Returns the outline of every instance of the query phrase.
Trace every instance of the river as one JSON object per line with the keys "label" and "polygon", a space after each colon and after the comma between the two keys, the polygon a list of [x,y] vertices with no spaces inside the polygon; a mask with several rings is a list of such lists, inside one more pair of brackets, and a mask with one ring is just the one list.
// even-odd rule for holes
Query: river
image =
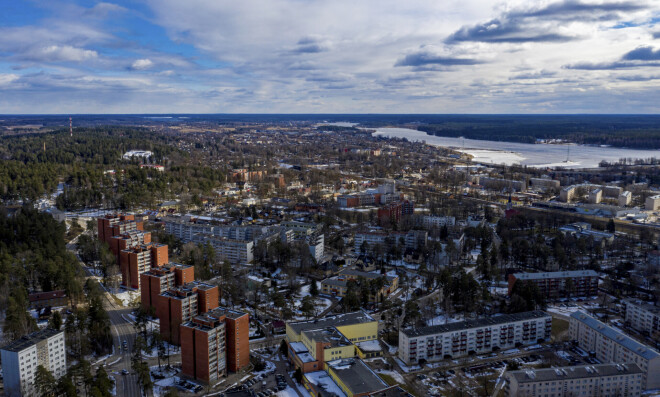
{"label": "river", "polygon": [[603,160],[615,162],[622,158],[644,159],[654,157],[660,158],[660,150],[643,150],[570,144],[566,145],[558,144],[534,144],[454,138],[429,135],[422,131],[404,128],[377,128],[374,135],[389,137],[404,138],[413,141],[424,141],[428,144],[451,148],[472,155],[474,162],[511,165],[516,163],[539,168],[553,167],[578,168],[595,168]]}

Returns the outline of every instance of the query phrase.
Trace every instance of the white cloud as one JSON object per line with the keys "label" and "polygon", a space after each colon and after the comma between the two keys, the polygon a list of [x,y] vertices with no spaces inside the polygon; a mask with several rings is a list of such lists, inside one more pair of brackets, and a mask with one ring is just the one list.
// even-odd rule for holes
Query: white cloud
{"label": "white cloud", "polygon": [[138,59],[132,63],[131,68],[135,70],[145,70],[150,68],[155,64],[149,59]]}
{"label": "white cloud", "polygon": [[10,83],[19,79],[19,75],[15,74],[0,74],[0,86],[7,85],[11,84]]}
{"label": "white cloud", "polygon": [[98,54],[96,51],[73,47],[66,45],[62,46],[58,45],[51,45],[37,50],[33,54],[34,57],[42,61],[47,62],[65,61],[78,62],[97,58]]}

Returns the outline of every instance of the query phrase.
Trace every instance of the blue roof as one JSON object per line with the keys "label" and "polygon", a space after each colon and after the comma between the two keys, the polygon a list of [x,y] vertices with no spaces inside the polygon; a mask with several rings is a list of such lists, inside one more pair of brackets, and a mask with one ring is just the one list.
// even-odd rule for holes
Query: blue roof
{"label": "blue roof", "polygon": [[638,342],[630,337],[618,331],[598,320],[581,311],[577,311],[571,314],[570,316],[585,325],[595,330],[601,334],[638,355],[648,360],[654,359],[660,357],[660,353],[648,346]]}

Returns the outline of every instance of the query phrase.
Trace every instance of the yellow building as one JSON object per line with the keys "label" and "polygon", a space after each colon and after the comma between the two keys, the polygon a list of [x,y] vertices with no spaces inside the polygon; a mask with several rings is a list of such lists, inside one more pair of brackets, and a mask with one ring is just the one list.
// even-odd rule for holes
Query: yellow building
{"label": "yellow building", "polygon": [[360,359],[354,358],[349,359],[337,360],[326,363],[326,369],[328,374],[348,397],[358,397],[370,395],[377,392],[391,388]]}

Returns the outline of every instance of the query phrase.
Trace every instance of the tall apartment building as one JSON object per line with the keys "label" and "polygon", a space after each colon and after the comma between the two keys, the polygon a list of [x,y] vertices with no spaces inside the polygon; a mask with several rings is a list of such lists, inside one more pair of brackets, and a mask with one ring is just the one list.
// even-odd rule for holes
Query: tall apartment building
{"label": "tall apartment building", "polygon": [[119,257],[119,266],[122,277],[122,285],[136,289],[140,289],[140,275],[146,272],[152,268],[157,268],[163,266],[169,262],[168,249],[168,245],[153,243],[137,246],[122,250]]}
{"label": "tall apartment building", "polygon": [[512,314],[505,314],[492,317],[470,320],[448,324],[401,330],[399,334],[399,356],[406,364],[415,364],[424,359],[429,362],[465,356],[472,352],[479,353],[491,352],[495,350],[512,348],[518,345],[528,345],[538,343],[539,340],[548,340],[551,335],[552,317],[541,310]]}
{"label": "tall apartment building", "polygon": [[324,240],[325,242],[324,234],[316,232],[306,237],[308,238],[306,240],[311,257],[312,256],[319,264],[323,258],[324,254]]}
{"label": "tall apartment building", "polygon": [[645,203],[645,210],[650,211],[655,211],[659,209],[660,207],[660,195],[653,195],[655,196],[648,197],[646,198]]}
{"label": "tall apartment building", "polygon": [[194,281],[194,266],[169,262],[161,267],[153,268],[144,273],[140,274],[140,280],[141,302],[143,308],[147,310],[151,307],[156,307],[158,296],[167,291],[174,288]]}
{"label": "tall apartment building", "polygon": [[386,225],[393,222],[397,223],[405,216],[409,215],[413,215],[414,211],[414,202],[407,200],[400,200],[402,201],[391,202],[380,208],[378,210],[377,214],[380,225]]}
{"label": "tall apartment building", "polygon": [[151,243],[151,233],[137,230],[133,230],[124,233],[115,235],[110,238],[109,248],[115,255],[119,256],[121,251],[127,249],[141,245],[147,244]]}
{"label": "tall apartment building", "polygon": [[186,323],[181,324],[181,345],[182,371],[184,375],[211,384],[227,371],[237,372],[249,365],[249,314],[219,307],[196,316]]}
{"label": "tall apartment building", "polygon": [[215,316],[210,313],[206,313],[193,317],[191,321],[180,325],[181,343],[181,354],[182,372],[185,376],[208,383],[213,383],[226,374],[227,368],[226,345],[226,331],[224,316]]}
{"label": "tall apartment building", "polygon": [[572,340],[576,340],[582,349],[595,352],[596,357],[602,362],[623,363],[635,363],[642,369],[642,384],[643,390],[660,388],[660,353],[603,323],[583,312],[578,311],[571,314],[569,321],[569,334]]}
{"label": "tall apartment building", "polygon": [[508,293],[511,294],[514,286],[518,280],[533,282],[538,288],[541,294],[551,300],[567,297],[575,297],[596,296],[598,293],[598,274],[592,270],[579,270],[575,271],[544,272],[538,273],[514,273],[509,275],[508,284]]}
{"label": "tall apartment building", "polygon": [[246,265],[252,262],[254,257],[254,243],[250,240],[236,240],[219,237],[207,237],[206,241],[212,245],[215,251],[217,259],[221,261],[227,261],[232,264],[237,265]]}
{"label": "tall apartment building", "polygon": [[647,303],[627,299],[623,301],[624,309],[624,319],[627,324],[636,330],[646,335],[652,336],[660,332],[660,306],[657,306]]}
{"label": "tall apartment building", "polygon": [[543,397],[547,396],[560,397],[571,397],[575,396],[588,397],[613,396],[628,397],[637,397],[641,395],[642,390],[642,370],[635,364],[601,364],[558,368],[544,368],[540,369],[532,368],[524,370],[510,371],[505,374],[507,381],[505,388],[508,396],[515,397]]}
{"label": "tall apartment building", "polygon": [[49,370],[57,379],[66,374],[66,354],[64,332],[48,328],[23,337],[1,348],[0,352],[4,381],[5,392],[7,396],[27,396],[36,395],[35,384],[36,369],[40,365]]}
{"label": "tall apartment building", "polygon": [[164,339],[170,343],[178,345],[180,344],[179,326],[189,321],[195,316],[218,307],[219,303],[219,290],[217,286],[199,282],[192,282],[167,291],[159,295],[156,301],[156,314],[160,321],[160,332]]}
{"label": "tall apartment building", "polygon": [[135,216],[124,214],[120,215],[116,214],[110,214],[97,218],[98,234],[99,240],[104,241],[110,245],[111,245],[111,237],[138,230],[143,232],[143,222],[140,220],[136,220]]}

